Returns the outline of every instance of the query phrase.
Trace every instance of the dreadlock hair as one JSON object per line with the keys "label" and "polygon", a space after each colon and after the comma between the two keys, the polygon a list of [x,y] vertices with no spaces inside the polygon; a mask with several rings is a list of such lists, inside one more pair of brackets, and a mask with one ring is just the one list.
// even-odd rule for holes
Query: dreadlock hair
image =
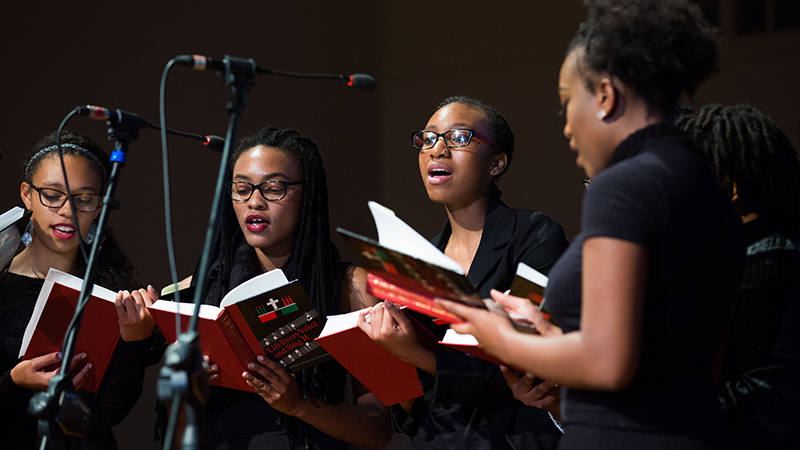
{"label": "dreadlock hair", "polygon": [[[514,134],[510,126],[504,116],[493,107],[479,100],[465,96],[451,96],[440,102],[436,109],[436,111],[450,104],[461,104],[480,111],[486,118],[490,131],[491,137],[500,148],[496,152],[506,154],[506,163],[505,170],[494,178],[495,181],[508,172],[512,161],[515,141]],[[491,186],[492,193],[499,196],[502,192],[497,187],[494,181]]]}
{"label": "dreadlock hair", "polygon": [[683,92],[693,95],[699,85],[718,71],[717,63],[718,47],[717,30],[708,24],[703,17],[700,8],[689,0],[584,0],[588,10],[588,20],[581,24],[569,47],[567,54],[580,49],[578,69],[588,90],[592,91],[598,74],[606,74],[621,81],[640,95],[650,111],[660,113],[668,120],[672,117],[674,108]]}
{"label": "dreadlock hair", "polygon": [[[296,240],[291,256],[282,269],[289,280],[297,278],[322,318],[339,313],[339,301],[343,272],[338,251],[330,238],[329,228],[327,184],[320,153],[315,143],[294,130],[266,127],[251,136],[242,138],[233,149],[228,177],[231,178],[232,169],[241,155],[257,146],[271,147],[287,154],[299,165],[303,178],[303,202]],[[222,287],[213,296],[223,295],[237,285],[229,282],[236,251],[244,238],[229,198],[225,198],[218,242],[218,271],[215,275]],[[221,296],[207,301],[219,303]]]}
{"label": "dreadlock hair", "polygon": [[[112,290],[119,290],[135,288],[141,285],[140,277],[129,258],[125,255],[110,229],[106,228],[99,252],[96,256],[96,283]],[[65,156],[81,157],[100,178],[102,183],[101,194],[107,183],[111,165],[107,153],[98,145],[88,137],[76,132],[64,130],[61,135],[62,151]],[[38,141],[26,154],[22,161],[22,173],[24,182],[32,185],[32,178],[46,159],[53,158],[59,161],[56,145],[57,131]],[[75,263],[75,276],[84,276],[87,262],[80,255]]]}
{"label": "dreadlock hair", "polygon": [[696,115],[689,114],[679,117],[675,123],[695,139],[699,149],[710,161],[721,183],[732,192],[734,184],[745,214],[755,212],[761,217],[767,217],[791,226],[796,229],[800,224],[800,160],[789,139],[766,114],[747,104],[724,107],[718,104],[705,105]]}

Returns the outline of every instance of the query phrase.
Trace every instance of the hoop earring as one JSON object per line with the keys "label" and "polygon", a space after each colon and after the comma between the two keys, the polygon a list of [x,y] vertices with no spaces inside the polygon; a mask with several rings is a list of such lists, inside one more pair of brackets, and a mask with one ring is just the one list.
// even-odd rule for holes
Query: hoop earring
{"label": "hoop earring", "polygon": [[26,228],[25,232],[21,238],[21,242],[27,247],[32,241],[32,234],[34,230],[32,222],[32,220],[29,220],[29,222]]}
{"label": "hoop earring", "polygon": [[90,245],[94,242],[96,236],[97,230],[97,226],[96,222],[93,222],[91,227],[84,241],[85,244]]}

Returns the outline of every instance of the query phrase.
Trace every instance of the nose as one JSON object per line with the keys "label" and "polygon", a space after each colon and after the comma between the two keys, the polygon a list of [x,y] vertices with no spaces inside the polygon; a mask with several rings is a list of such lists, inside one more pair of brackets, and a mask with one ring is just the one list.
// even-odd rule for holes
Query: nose
{"label": "nose", "polygon": [[265,199],[264,199],[259,190],[254,190],[250,198],[247,202],[249,207],[252,209],[267,209],[269,202]]}
{"label": "nose", "polygon": [[569,140],[571,140],[572,134],[571,135],[571,130],[569,126],[569,123],[565,123],[565,125],[563,131],[564,136]]}
{"label": "nose", "polygon": [[448,156],[450,153],[450,149],[446,146],[444,141],[444,137],[438,136],[436,142],[430,151],[432,157],[444,156]]}

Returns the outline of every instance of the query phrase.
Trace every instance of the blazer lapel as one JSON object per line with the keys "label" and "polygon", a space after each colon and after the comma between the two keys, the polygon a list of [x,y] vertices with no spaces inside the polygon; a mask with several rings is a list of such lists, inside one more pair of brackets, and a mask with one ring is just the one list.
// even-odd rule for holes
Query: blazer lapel
{"label": "blazer lapel", "polygon": [[501,202],[498,197],[493,197],[490,201],[487,212],[480,244],[469,271],[468,278],[474,286],[479,287],[493,270],[503,256],[503,251],[512,238],[516,225],[516,212]]}

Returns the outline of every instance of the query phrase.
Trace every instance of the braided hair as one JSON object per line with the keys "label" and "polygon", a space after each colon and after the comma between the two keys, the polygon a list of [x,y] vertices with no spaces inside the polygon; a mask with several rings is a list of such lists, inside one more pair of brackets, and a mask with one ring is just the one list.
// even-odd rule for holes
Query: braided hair
{"label": "braided hair", "polygon": [[700,151],[709,159],[721,183],[732,191],[734,183],[746,215],[753,212],[797,228],[800,224],[800,160],[789,139],[766,114],[747,104],[724,107],[718,104],[705,105],[698,113],[680,116],[675,123],[694,138]]}
{"label": "braided hair", "polygon": [[621,81],[640,95],[650,111],[660,113],[666,118],[671,118],[675,106],[683,92],[693,95],[699,85],[717,72],[718,42],[716,29],[709,25],[702,16],[700,8],[689,0],[584,0],[588,10],[588,20],[581,24],[569,47],[568,54],[575,50],[582,50],[578,67],[587,89],[592,90],[598,74],[606,74]]}
{"label": "braided hair", "polygon": [[[134,288],[141,285],[140,277],[129,258],[125,255],[110,229],[105,229],[103,239],[99,252],[96,256],[96,274],[95,283],[115,291]],[[111,166],[107,152],[86,136],[76,132],[64,130],[61,135],[62,151],[65,156],[81,157],[100,178],[102,182],[101,193],[105,190]],[[58,151],[56,145],[57,133],[55,132],[38,141],[26,154],[22,161],[22,173],[24,182],[31,184],[33,176],[48,158],[58,158]],[[74,265],[75,276],[83,276],[87,262],[80,255]]]}

